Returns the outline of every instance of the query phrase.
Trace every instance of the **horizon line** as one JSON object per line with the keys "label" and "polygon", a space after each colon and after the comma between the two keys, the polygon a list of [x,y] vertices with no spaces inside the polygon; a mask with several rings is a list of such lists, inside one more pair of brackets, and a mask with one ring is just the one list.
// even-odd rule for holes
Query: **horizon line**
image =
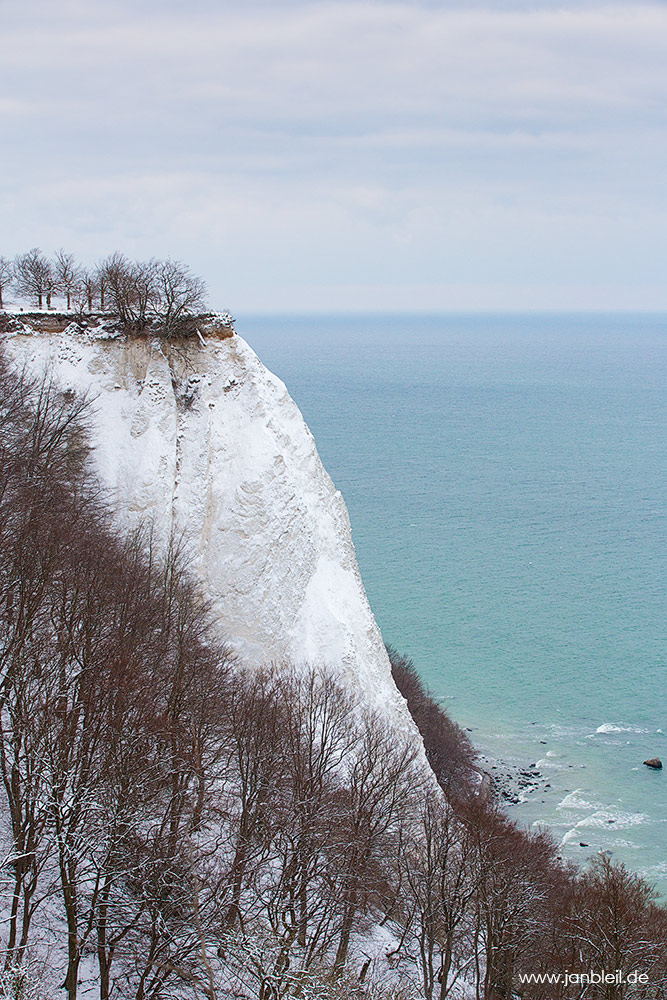
{"label": "horizon line", "polygon": [[426,318],[486,316],[623,316],[667,316],[667,306],[661,308],[647,309],[638,308],[616,309],[586,308],[496,308],[480,309],[468,308],[423,310],[395,309],[351,309],[347,310],[309,309],[232,309],[236,319],[240,315],[250,318],[277,317],[295,318],[338,317],[367,317]]}

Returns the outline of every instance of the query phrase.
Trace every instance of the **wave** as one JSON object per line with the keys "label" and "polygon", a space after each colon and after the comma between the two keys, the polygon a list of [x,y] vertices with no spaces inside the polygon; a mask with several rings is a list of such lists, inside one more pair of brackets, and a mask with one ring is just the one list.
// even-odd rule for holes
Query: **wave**
{"label": "wave", "polygon": [[589,809],[597,810],[601,808],[600,804],[590,802],[581,796],[583,789],[578,788],[566,795],[557,806],[558,809],[590,810]]}
{"label": "wave", "polygon": [[643,824],[650,821],[650,817],[644,813],[631,813],[620,810],[599,810],[582,820],[575,825],[580,828],[607,828],[612,826],[616,829],[625,829]]}
{"label": "wave", "polygon": [[[594,830],[605,830],[610,833],[632,827],[638,826],[650,821],[650,817],[643,813],[631,813],[618,810],[597,809],[594,813],[583,818],[567,831],[560,842],[562,846]],[[625,846],[625,842],[617,838],[613,843],[613,846]],[[636,847],[640,845],[631,845]]]}
{"label": "wave", "polygon": [[651,731],[640,727],[634,726],[620,726],[609,723],[604,723],[598,727],[593,735],[600,734],[623,733],[647,734]]}

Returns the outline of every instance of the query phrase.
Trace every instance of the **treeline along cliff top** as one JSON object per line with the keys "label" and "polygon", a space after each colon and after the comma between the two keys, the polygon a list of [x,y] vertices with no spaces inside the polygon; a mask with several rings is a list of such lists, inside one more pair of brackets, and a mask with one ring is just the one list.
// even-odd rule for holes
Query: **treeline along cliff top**
{"label": "treeline along cliff top", "polygon": [[[14,296],[11,312],[34,308],[55,318],[50,322],[31,314],[32,325],[53,332],[61,328],[56,317],[65,316],[65,325],[72,320],[72,312],[86,326],[86,318],[109,319],[124,333],[139,335],[148,333],[169,338],[195,336],[199,333],[195,320],[206,310],[206,285],[182,262],[169,259],[164,260],[132,261],[116,250],[90,270],[80,264],[71,253],[59,249],[50,258],[37,247],[11,258],[0,255],[0,310],[8,310],[10,293]],[[228,312],[216,316],[215,333],[227,336],[233,333],[233,318]],[[7,317],[0,324],[3,330],[8,329],[11,322]]]}

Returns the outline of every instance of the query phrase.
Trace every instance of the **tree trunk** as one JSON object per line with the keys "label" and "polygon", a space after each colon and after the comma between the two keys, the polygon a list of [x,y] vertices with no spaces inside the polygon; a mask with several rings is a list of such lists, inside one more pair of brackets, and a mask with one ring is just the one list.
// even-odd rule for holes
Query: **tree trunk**
{"label": "tree trunk", "polygon": [[446,943],[445,954],[443,959],[439,976],[440,986],[440,1000],[445,1000],[449,991],[449,977],[452,961],[452,943],[451,938],[448,938]]}
{"label": "tree trunk", "polygon": [[67,974],[63,986],[67,993],[68,1000],[76,1000],[78,980],[78,971],[81,958],[78,937],[78,921],[76,891],[73,874],[61,861],[61,880],[67,925],[68,959],[68,965]]}
{"label": "tree trunk", "polygon": [[[240,918],[240,904],[244,874],[247,868],[248,854],[248,837],[246,833],[240,832],[235,853],[230,872],[230,876],[232,884],[232,899],[228,908],[224,925],[224,930],[232,930]],[[247,825],[243,816],[241,820],[242,830]]]}
{"label": "tree trunk", "polygon": [[68,1000],[76,1000],[78,984],[78,972],[80,960],[80,956],[70,954],[68,964],[68,970],[62,988],[66,990]]}
{"label": "tree trunk", "polygon": [[14,964],[15,960],[14,952],[16,943],[19,901],[21,892],[21,876],[17,868],[14,883],[14,888],[11,907],[9,925],[9,933],[6,948],[6,954],[5,969],[9,969]]}
{"label": "tree trunk", "polygon": [[308,914],[308,884],[305,872],[301,877],[298,892],[298,903],[299,907],[298,930],[298,944],[305,949],[307,938]]}
{"label": "tree trunk", "polygon": [[513,959],[511,953],[498,947],[490,949],[487,953],[487,968],[485,1000],[509,1000],[512,994],[513,966]]}
{"label": "tree trunk", "polygon": [[343,920],[339,942],[334,962],[334,974],[340,974],[346,962],[347,958],[352,927],[356,910],[356,904],[353,897],[345,904]]}
{"label": "tree trunk", "polygon": [[97,933],[97,950],[100,975],[100,1000],[109,1000],[110,979],[111,953],[107,946],[107,921],[109,888],[107,884],[102,891],[102,899],[98,910]]}

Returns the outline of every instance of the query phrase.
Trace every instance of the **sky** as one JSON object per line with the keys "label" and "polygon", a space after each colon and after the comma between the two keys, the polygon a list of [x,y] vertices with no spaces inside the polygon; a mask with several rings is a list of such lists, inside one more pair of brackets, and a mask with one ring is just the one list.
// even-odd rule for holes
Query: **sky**
{"label": "sky", "polygon": [[116,249],[134,258],[170,257],[186,261],[207,283],[211,305],[237,313],[667,309],[667,3],[396,0],[345,2],[197,0],[65,0],[58,2],[0,0],[2,43],[0,75],[0,254],[64,247],[89,265]]}

